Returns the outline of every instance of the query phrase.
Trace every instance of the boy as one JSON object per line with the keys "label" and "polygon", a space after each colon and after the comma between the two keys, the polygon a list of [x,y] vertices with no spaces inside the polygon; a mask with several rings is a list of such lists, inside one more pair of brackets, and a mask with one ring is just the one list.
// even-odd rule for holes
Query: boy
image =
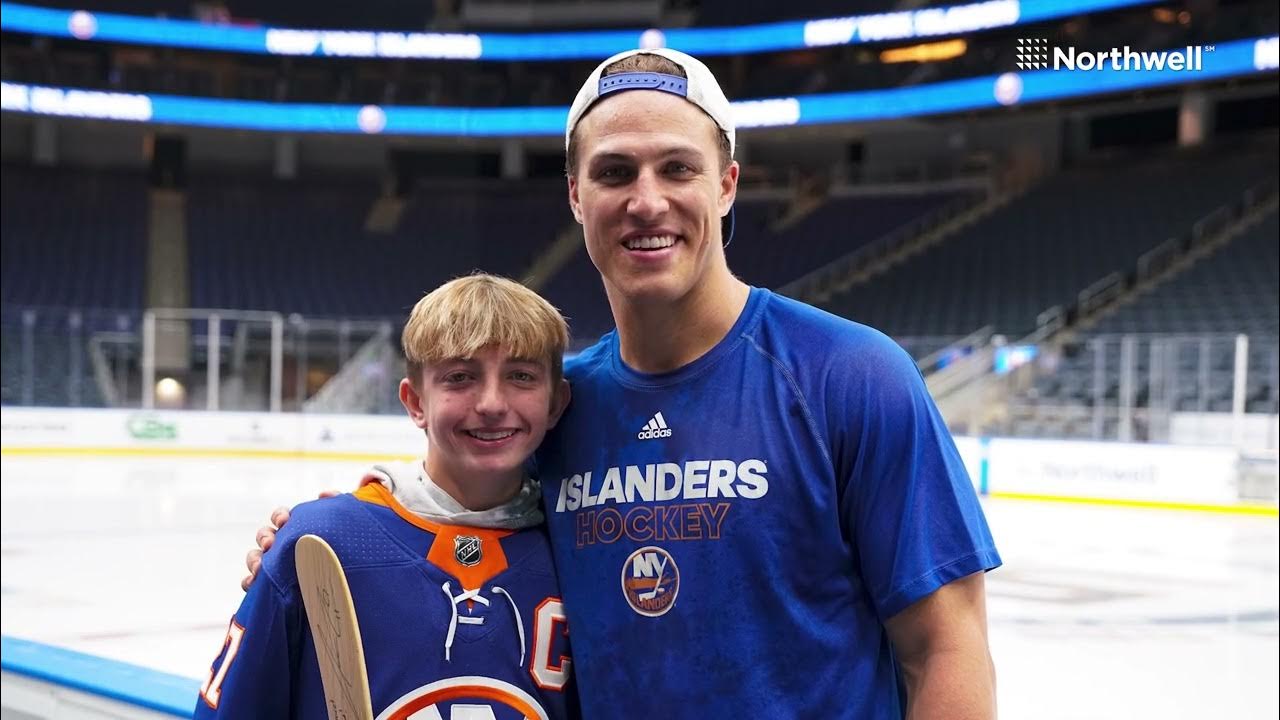
{"label": "boy", "polygon": [[315,649],[298,588],[293,545],[302,534],[319,534],[335,549],[348,578],[365,648],[373,710],[382,717],[565,718],[576,705],[569,676],[564,615],[545,531],[538,487],[524,474],[524,464],[569,403],[568,386],[562,376],[562,356],[569,336],[565,320],[548,302],[518,283],[479,273],[446,283],[417,303],[401,337],[408,368],[398,392],[411,420],[426,433],[429,449],[423,462],[373,467],[355,493],[302,504],[275,541],[279,549],[264,558],[261,580],[253,585],[230,624],[227,640],[201,689],[196,718],[325,718],[327,714]]}

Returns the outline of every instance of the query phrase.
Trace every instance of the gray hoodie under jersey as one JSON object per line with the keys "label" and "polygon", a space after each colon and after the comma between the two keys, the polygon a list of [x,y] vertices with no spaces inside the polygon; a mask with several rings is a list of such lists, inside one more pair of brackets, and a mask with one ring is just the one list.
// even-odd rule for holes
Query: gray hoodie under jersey
{"label": "gray hoodie under jersey", "polygon": [[388,489],[399,503],[411,512],[429,521],[445,524],[496,529],[517,530],[543,523],[544,516],[540,506],[541,496],[539,483],[526,476],[518,493],[511,501],[490,509],[479,511],[469,510],[434,483],[425,470],[425,458],[413,462],[385,463],[373,466],[361,483],[378,482]]}

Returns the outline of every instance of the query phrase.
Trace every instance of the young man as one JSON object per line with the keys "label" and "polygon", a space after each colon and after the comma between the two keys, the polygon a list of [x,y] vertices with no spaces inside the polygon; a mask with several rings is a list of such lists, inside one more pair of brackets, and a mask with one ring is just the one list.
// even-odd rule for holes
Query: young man
{"label": "young man", "polygon": [[738,179],[732,109],[708,68],[688,55],[668,50],[643,50],[608,58],[586,81],[571,108],[566,130],[569,201],[607,292],[617,328],[565,366],[575,401],[536,455],[553,548],[573,632],[576,674],[586,718],[946,718],[994,718],[994,673],[987,645],[983,572],[1001,564],[972,486],[913,360],[883,334],[735,279],[724,259]]}
{"label": "young man", "polygon": [[913,361],[884,334],[737,280],[726,265],[722,220],[730,214],[738,181],[732,109],[707,67],[683,53],[652,49],[607,59],[583,85],[570,111],[566,131],[569,201],[603,281],[617,328],[565,368],[576,400],[537,457],[550,531],[571,620],[585,716],[879,718],[985,718],[994,716],[994,678],[986,640],[983,573],[1000,562],[970,481]]}
{"label": "young man", "polygon": [[569,673],[563,611],[535,485],[525,474],[524,464],[568,403],[568,387],[562,378],[562,358],[568,335],[564,319],[549,303],[518,283],[482,274],[447,282],[417,303],[402,336],[409,371],[400,385],[400,398],[413,422],[426,433],[429,447],[424,462],[374,467],[355,493],[299,505],[230,625],[228,637],[201,690],[195,717],[250,718],[325,718],[327,713],[315,650],[298,587],[293,548],[298,537],[312,532],[328,540],[343,563],[360,623],[374,712],[389,718],[407,717],[562,718],[578,716]]}

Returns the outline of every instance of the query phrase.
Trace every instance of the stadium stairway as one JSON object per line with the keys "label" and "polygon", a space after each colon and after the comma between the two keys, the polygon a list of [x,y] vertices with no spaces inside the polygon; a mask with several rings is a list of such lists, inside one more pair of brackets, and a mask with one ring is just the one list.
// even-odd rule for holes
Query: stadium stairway
{"label": "stadium stairway", "polygon": [[780,293],[811,304],[820,305],[837,295],[887,272],[908,259],[943,243],[964,229],[1005,206],[1027,191],[1031,184],[1027,183],[992,191],[977,197],[961,197],[935,212],[897,229],[875,241],[859,247],[842,257],[779,288]]}
{"label": "stadium stairway", "polygon": [[[1280,187],[1273,177],[1252,186],[1238,200],[1220,206],[1194,223],[1184,235],[1168,240],[1139,257],[1133,267],[1116,271],[1080,290],[1073,305],[1051,307],[1040,314],[1035,331],[1009,344],[1016,345],[1060,346],[1086,333],[1146,294],[1185,275],[1275,214],[1280,203]],[[1032,366],[1028,364],[1003,375],[996,371],[994,359],[1002,340],[993,338],[993,342],[926,378],[928,386],[949,426],[956,432],[982,433],[1006,423],[1012,398],[1028,385]]]}

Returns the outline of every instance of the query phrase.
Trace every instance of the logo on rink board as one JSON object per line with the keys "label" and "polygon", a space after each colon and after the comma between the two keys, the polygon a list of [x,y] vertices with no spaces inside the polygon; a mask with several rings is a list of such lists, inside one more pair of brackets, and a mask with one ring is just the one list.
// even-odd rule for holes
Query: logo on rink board
{"label": "logo on rink board", "polygon": [[129,416],[126,422],[126,429],[133,438],[140,440],[175,440],[178,436],[177,423],[168,421],[158,415],[148,414],[134,414]]}

